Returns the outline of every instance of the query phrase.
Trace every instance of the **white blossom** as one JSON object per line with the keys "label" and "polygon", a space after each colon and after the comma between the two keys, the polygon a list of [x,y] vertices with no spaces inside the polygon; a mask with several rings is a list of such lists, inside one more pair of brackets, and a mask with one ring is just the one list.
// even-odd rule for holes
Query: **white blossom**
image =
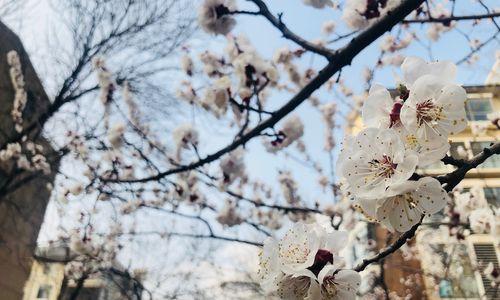
{"label": "white blossom", "polygon": [[28,99],[27,94],[25,90],[25,83],[24,76],[22,72],[22,68],[20,58],[16,51],[12,50],[7,53],[7,61],[10,67],[9,72],[12,84],[14,89],[15,95],[12,108],[11,113],[14,123],[15,130],[18,132],[21,132],[23,128],[23,112],[26,105]]}
{"label": "white blossom", "polygon": [[359,274],[352,270],[339,270],[332,265],[326,265],[319,274],[318,279],[319,279],[321,300],[356,300],[356,294],[361,282],[361,278]]}
{"label": "white blossom", "polygon": [[356,293],[360,279],[359,274],[353,271],[339,269],[345,263],[338,255],[339,251],[347,244],[347,233],[334,231],[327,233],[324,228],[316,224],[310,224],[296,223],[285,235],[281,240],[277,241],[271,237],[266,240],[260,258],[259,278],[263,289],[268,294],[274,293],[282,299],[345,299],[341,296],[351,296]]}
{"label": "white blossom", "polygon": [[211,87],[207,88],[205,94],[204,98],[202,100],[202,106],[203,106],[213,112],[215,116],[219,117],[225,114],[227,110],[230,97],[231,97],[230,92],[231,82],[229,77],[225,76],[216,80]]}
{"label": "white blossom", "polygon": [[357,199],[358,204],[363,208],[363,212],[375,220],[382,223],[391,231],[396,230],[400,232],[404,232],[410,229],[414,225],[418,223],[423,215],[431,215],[439,211],[444,208],[449,199],[448,195],[437,180],[431,177],[424,177],[416,181],[408,181],[403,184],[390,188],[385,194],[389,196],[378,199]]}
{"label": "white blossom", "polygon": [[418,162],[418,158],[415,152],[405,149],[405,146],[396,132],[390,129],[381,129],[367,128],[359,133],[347,146],[345,153],[340,155],[337,164],[341,175],[347,183],[346,189],[353,195],[360,198],[369,198],[373,199],[382,197],[388,188],[395,185],[402,184],[411,177]]}
{"label": "white blossom", "polygon": [[185,74],[186,73],[188,76],[192,76],[193,74],[193,70],[194,66],[193,61],[189,55],[187,54],[186,54],[182,56],[181,61],[181,67]]}
{"label": "white blossom", "polygon": [[453,196],[455,204],[455,211],[459,213],[461,222],[467,222],[468,218],[473,211],[484,208],[488,208],[488,203],[483,195],[480,187],[473,187],[467,192],[462,193],[458,191],[453,192]]}
{"label": "white blossom", "polygon": [[330,35],[331,34],[335,31],[336,23],[332,20],[331,20],[323,23],[322,28],[322,33],[326,35]]}
{"label": "white blossom", "polygon": [[225,35],[229,33],[234,27],[236,25],[236,21],[230,13],[236,9],[235,1],[231,0],[205,0],[200,7],[198,18],[198,21],[200,25],[205,31],[209,33]]}
{"label": "white blossom", "polygon": [[452,82],[456,79],[457,68],[455,64],[449,61],[444,61],[428,62],[419,57],[411,56],[407,56],[401,66],[403,73],[402,83],[408,86],[409,89],[411,89],[411,85],[413,85],[417,79],[425,75],[433,75],[440,78],[440,82],[446,81],[447,82]]}
{"label": "white blossom", "polygon": [[234,202],[227,200],[224,207],[221,210],[216,218],[216,219],[220,224],[225,225],[230,227],[241,224],[244,220],[239,214],[238,214],[236,205]]}
{"label": "white blossom", "polygon": [[328,6],[333,7],[334,3],[330,0],[303,0],[303,3],[307,5],[311,6],[318,9],[322,9]]}
{"label": "white blossom", "polygon": [[115,85],[112,78],[112,74],[106,66],[105,60],[101,57],[95,57],[92,62],[94,68],[97,72],[98,78],[98,82],[100,89],[100,98],[103,104],[106,106],[108,105],[112,97]]}
{"label": "white blossom", "polygon": [[246,178],[243,151],[237,150],[230,153],[221,159],[220,163],[220,167],[222,171],[225,184],[231,184],[237,177],[242,179]]}
{"label": "white blossom", "polygon": [[273,56],[273,59],[274,63],[279,64],[286,64],[290,63],[293,58],[293,54],[288,47],[281,47],[276,50]]}
{"label": "white blossom", "polygon": [[123,142],[123,135],[125,131],[125,124],[121,123],[115,123],[110,129],[108,133],[108,140],[112,146],[116,149],[120,148]]}
{"label": "white blossom", "polygon": [[183,124],[174,129],[173,134],[173,138],[177,148],[181,148],[188,149],[193,146],[197,146],[199,137],[198,131],[194,128],[193,128],[191,124]]}
{"label": "white blossom", "polygon": [[480,208],[472,211],[469,217],[469,220],[472,231],[476,233],[490,233],[494,230],[496,226],[495,222],[495,218],[491,209],[484,207],[485,208]]}
{"label": "white blossom", "polygon": [[377,19],[383,16],[388,12],[397,6],[402,1],[398,0],[372,0],[347,0],[344,5],[343,11],[342,18],[350,28],[355,29],[360,29],[364,28]]}
{"label": "white blossom", "polygon": [[420,141],[429,142],[433,142],[436,140],[447,140],[449,135],[458,133],[465,129],[467,125],[465,109],[466,93],[462,87],[448,82],[440,77],[433,75],[425,75],[418,78],[411,87],[409,96],[402,107],[400,117],[403,124],[408,131],[416,136]]}
{"label": "white blossom", "polygon": [[301,120],[297,115],[294,115],[289,117],[284,121],[283,125],[279,131],[276,140],[270,141],[266,141],[265,146],[267,151],[271,152],[275,152],[282,149],[287,147],[302,137],[304,132],[304,126]]}

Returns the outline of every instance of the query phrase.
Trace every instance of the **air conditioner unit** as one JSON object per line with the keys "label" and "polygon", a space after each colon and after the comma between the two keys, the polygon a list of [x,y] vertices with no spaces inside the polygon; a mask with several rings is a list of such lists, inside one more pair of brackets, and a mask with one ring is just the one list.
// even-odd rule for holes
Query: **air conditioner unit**
{"label": "air conditioner unit", "polygon": [[500,299],[500,289],[498,286],[494,287],[491,284],[491,280],[488,279],[483,272],[490,262],[497,268],[499,268],[500,254],[498,243],[493,235],[481,234],[474,234],[467,237],[469,252],[470,257],[476,268],[475,275],[478,282],[478,286],[481,297],[481,299]]}

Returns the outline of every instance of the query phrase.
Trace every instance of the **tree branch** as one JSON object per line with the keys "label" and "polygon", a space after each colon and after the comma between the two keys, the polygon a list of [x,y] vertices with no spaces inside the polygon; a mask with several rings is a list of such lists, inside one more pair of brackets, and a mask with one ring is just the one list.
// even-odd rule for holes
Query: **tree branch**
{"label": "tree branch", "polygon": [[329,60],[333,58],[333,52],[327,48],[313,44],[307,41],[290,30],[288,28],[282,21],[282,14],[278,14],[278,17],[275,17],[269,10],[266,4],[261,0],[246,0],[252,2],[259,7],[259,13],[263,16],[275,27],[282,33],[284,38],[291,40],[305,49],[312,52],[323,56]]}
{"label": "tree branch", "polygon": [[409,230],[401,235],[395,242],[371,258],[365,259],[359,264],[354,268],[355,271],[360,272],[364,270],[367,266],[384,258],[393,253],[403,246],[407,241],[414,237],[415,234],[422,221],[423,217],[422,219]]}
{"label": "tree branch", "polygon": [[464,179],[465,176],[468,171],[478,166],[491,156],[500,154],[500,142],[496,142],[490,147],[485,149],[480,153],[468,161],[464,162],[464,164],[456,170],[450,173],[445,175],[439,176],[437,178],[442,184],[446,184],[445,190],[449,192]]}
{"label": "tree branch", "polygon": [[271,117],[259,124],[247,133],[220,150],[196,162],[165,171],[153,176],[130,180],[124,179],[100,179],[104,182],[120,182],[137,183],[153,181],[160,179],[166,176],[191,170],[199,167],[216,160],[225,154],[230,152],[245,144],[253,138],[260,135],[261,132],[268,128],[272,127],[296,108],[307,99],[336,73],[344,67],[351,64],[352,59],[364,49],[389,30],[422,4],[425,0],[406,0],[399,6],[382,18],[376,23],[353,39],[345,46],[341,49],[336,51],[331,60],[326,67],[321,70],[315,78],[314,78],[288,102],[274,113]]}
{"label": "tree branch", "polygon": [[473,15],[453,16],[440,18],[436,18],[432,17],[424,19],[419,19],[403,20],[402,23],[404,24],[419,23],[423,24],[424,23],[448,23],[452,21],[471,20],[489,19],[493,19],[497,17],[500,17],[500,12],[494,12],[496,13],[491,13],[479,15]]}

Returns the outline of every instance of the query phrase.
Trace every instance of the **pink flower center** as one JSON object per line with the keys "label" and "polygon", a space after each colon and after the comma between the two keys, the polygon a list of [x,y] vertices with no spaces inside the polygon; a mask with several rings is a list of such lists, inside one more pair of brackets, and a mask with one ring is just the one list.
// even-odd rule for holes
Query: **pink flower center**
{"label": "pink flower center", "polygon": [[394,103],[394,104],[390,114],[390,128],[391,128],[395,125],[399,124],[400,122],[400,114],[403,104],[399,102]]}
{"label": "pink flower center", "polygon": [[429,125],[434,125],[438,120],[442,120],[444,117],[442,112],[443,108],[433,103],[432,99],[428,99],[416,105],[416,110],[417,120],[418,126],[422,126],[425,123]]}
{"label": "pink flower center", "polygon": [[319,249],[315,256],[315,259],[313,265],[308,268],[311,272],[317,276],[323,268],[323,267],[329,263],[333,264],[333,254],[327,250],[321,249]]}
{"label": "pink flower center", "polygon": [[392,158],[384,154],[381,160],[375,159],[369,162],[370,167],[371,165],[372,171],[376,173],[375,176],[377,177],[390,178],[395,172],[396,167],[397,169],[397,164],[393,163]]}
{"label": "pink flower center", "polygon": [[230,13],[230,10],[225,6],[221,4],[215,7],[216,18],[218,19]]}

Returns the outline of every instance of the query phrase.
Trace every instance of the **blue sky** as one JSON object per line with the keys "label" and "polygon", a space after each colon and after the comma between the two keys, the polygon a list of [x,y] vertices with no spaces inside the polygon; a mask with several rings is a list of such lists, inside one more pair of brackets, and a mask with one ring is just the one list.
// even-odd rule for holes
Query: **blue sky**
{"label": "blue sky", "polygon": [[[266,153],[258,139],[248,144],[248,153],[245,159],[248,170],[253,178],[257,178],[273,186],[277,186],[277,170],[286,169],[293,171],[296,180],[300,183],[302,198],[310,204],[317,200],[323,203],[332,203],[331,195],[323,193],[316,182],[317,178],[303,165],[281,155],[276,156]],[[321,38],[321,26],[324,21],[333,20],[338,24],[338,33],[349,32],[342,24],[339,13],[328,9],[320,10],[304,6],[300,0],[268,0],[268,4],[273,13],[284,12],[283,20],[292,30],[310,40]],[[47,49],[43,49],[45,34],[51,30],[50,19],[52,13],[46,3],[33,6],[36,10],[29,12],[37,17],[22,20],[15,20],[8,22],[21,36],[31,55],[37,69],[42,71],[48,68],[42,55]],[[290,42],[281,38],[280,33],[262,17],[240,16],[234,33],[244,33],[252,42],[262,56],[270,59],[277,48],[287,45],[294,49],[298,48]],[[304,140],[309,147],[309,151],[327,170],[329,165],[328,156],[323,152],[323,127],[320,114],[305,103],[292,113],[299,115],[306,126]],[[231,142],[234,131],[221,125],[213,125],[214,119],[209,116],[198,116],[195,121],[201,125],[201,148],[203,153],[210,153]],[[458,81],[464,84],[482,84],[494,61],[495,51],[499,48],[497,41],[480,52],[480,60],[472,66],[463,63],[458,70]],[[363,92],[362,75],[363,67],[375,65],[379,54],[379,40],[362,52],[353,62],[351,66],[345,68],[342,73],[342,79],[358,93]],[[457,61],[467,54],[468,48],[467,41],[459,34],[453,32],[444,35],[443,39],[433,46],[432,59]],[[191,43],[195,51],[203,51],[202,45],[210,44],[211,49],[222,48],[224,44],[224,37],[200,36]],[[395,68],[386,68],[376,74],[375,81],[392,88],[395,84],[394,75],[399,71]],[[490,36],[492,27],[480,25],[472,30],[467,26],[462,29],[468,35],[483,40]],[[310,67],[318,70],[326,63],[324,59],[306,54],[300,62],[300,67],[304,69]],[[406,55],[414,55],[429,59],[429,51],[415,42],[412,46],[402,52]],[[457,15],[483,12],[469,1],[457,1],[463,5],[456,10]],[[284,93],[275,93],[271,100],[271,106],[276,107],[284,104],[292,96]],[[338,100],[335,95],[321,90],[317,94],[323,103]],[[243,0],[238,2],[242,8],[253,9],[252,5]],[[190,119],[189,113],[177,117],[176,121],[182,122]],[[426,26],[414,25],[415,31],[421,32],[426,30]],[[339,104],[344,115],[348,110],[347,106]],[[340,128],[336,132],[340,140],[344,129]],[[338,117],[338,124],[343,126],[343,119]],[[249,233],[249,238],[262,238]],[[213,199],[219,203],[223,203],[222,199]],[[45,80],[46,84],[50,85],[50,80]],[[486,3],[496,4],[494,0]]]}

